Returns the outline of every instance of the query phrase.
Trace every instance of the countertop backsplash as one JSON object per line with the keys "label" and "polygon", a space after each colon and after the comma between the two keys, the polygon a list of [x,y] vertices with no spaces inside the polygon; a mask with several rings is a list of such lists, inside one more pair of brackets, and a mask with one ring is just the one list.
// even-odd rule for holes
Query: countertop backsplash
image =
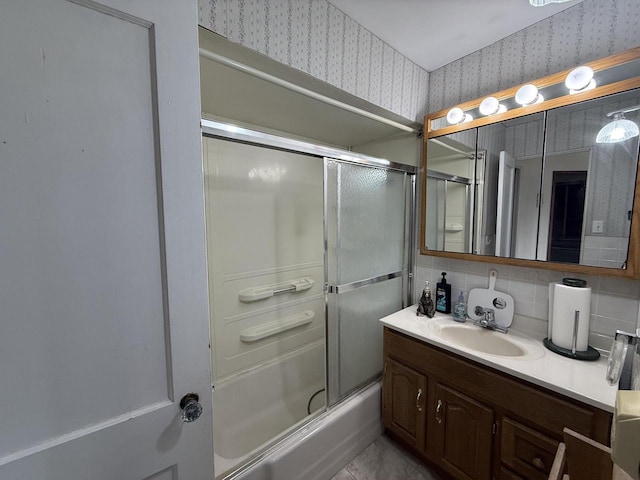
{"label": "countertop backsplash", "polygon": [[498,272],[495,290],[506,292],[515,298],[515,313],[512,327],[537,338],[544,338],[547,334],[549,299],[549,282],[561,281],[565,277],[583,278],[592,289],[589,345],[606,354],[610,350],[616,329],[634,331],[638,328],[638,313],[640,305],[640,281],[601,276],[585,275],[555,271],[485,263],[419,255],[414,276],[414,304],[419,300],[425,280],[429,280],[432,286],[437,282],[441,272],[446,271],[448,281],[452,286],[452,297],[457,298],[461,289],[465,294],[466,299],[471,288],[488,288],[489,270],[494,269]]}

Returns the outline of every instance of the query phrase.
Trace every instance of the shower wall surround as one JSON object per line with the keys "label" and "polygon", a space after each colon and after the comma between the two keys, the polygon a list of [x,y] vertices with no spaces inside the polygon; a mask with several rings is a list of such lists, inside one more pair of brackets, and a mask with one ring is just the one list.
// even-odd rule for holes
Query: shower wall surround
{"label": "shower wall surround", "polygon": [[199,24],[204,27],[234,42],[264,54],[282,63],[307,73],[330,84],[408,119],[421,122],[426,111],[429,74],[325,0],[199,0]]}
{"label": "shower wall surround", "polygon": [[[435,111],[560,71],[640,45],[640,3],[636,0],[587,0],[430,73],[428,111]],[[477,287],[486,288],[489,268],[499,270],[497,288],[513,295],[516,300],[517,325],[542,332],[546,331],[548,312],[548,283],[570,275],[552,271],[464,261],[418,255],[415,285],[421,285],[424,280],[435,281],[441,271],[446,270],[454,289],[468,290]],[[599,276],[585,276],[593,290],[591,310],[591,341],[601,348],[609,348],[616,329],[635,330],[638,326],[638,310],[640,302],[640,282]]]}

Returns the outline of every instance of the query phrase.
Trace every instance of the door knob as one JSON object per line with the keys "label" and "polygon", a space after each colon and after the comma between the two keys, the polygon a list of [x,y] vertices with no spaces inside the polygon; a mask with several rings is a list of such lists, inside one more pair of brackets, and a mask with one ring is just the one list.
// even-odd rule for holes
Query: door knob
{"label": "door knob", "polygon": [[180,402],[180,407],[182,410],[182,418],[183,422],[187,423],[191,423],[199,418],[202,412],[202,407],[199,402],[199,398],[198,394],[194,393],[189,393],[182,398]]}

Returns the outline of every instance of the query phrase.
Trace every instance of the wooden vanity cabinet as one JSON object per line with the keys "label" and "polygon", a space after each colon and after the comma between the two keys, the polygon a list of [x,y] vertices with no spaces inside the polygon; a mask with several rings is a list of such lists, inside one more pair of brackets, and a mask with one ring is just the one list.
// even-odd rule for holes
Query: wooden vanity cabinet
{"label": "wooden vanity cabinet", "polygon": [[562,439],[562,429],[567,427],[604,444],[608,444],[612,414],[533,385],[385,327],[384,336],[383,420],[388,434],[456,480],[547,480],[558,444]]}
{"label": "wooden vanity cabinet", "polygon": [[426,411],[427,381],[425,376],[389,358],[384,364],[383,415],[383,423],[398,437],[402,439],[405,444],[419,451],[423,450],[425,445]]}
{"label": "wooden vanity cabinet", "polygon": [[491,408],[450,387],[437,382],[433,398],[436,410],[434,428],[429,433],[432,440],[430,452],[433,458],[438,459],[442,467],[449,472],[454,473],[456,478],[467,480],[489,480],[491,472],[492,433],[494,422],[494,413]]}

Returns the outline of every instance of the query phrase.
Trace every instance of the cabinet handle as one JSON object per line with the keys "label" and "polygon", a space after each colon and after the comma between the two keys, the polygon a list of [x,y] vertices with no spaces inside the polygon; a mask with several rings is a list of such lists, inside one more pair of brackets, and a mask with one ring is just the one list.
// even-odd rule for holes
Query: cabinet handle
{"label": "cabinet handle", "polygon": [[537,457],[532,460],[532,464],[537,468],[544,471],[546,470],[544,463],[539,457]]}
{"label": "cabinet handle", "polygon": [[423,393],[421,388],[419,388],[418,391],[416,398],[416,407],[419,412],[421,412],[423,409],[420,401]]}
{"label": "cabinet handle", "polygon": [[442,407],[442,401],[440,400],[437,401],[436,416],[436,420],[439,425],[442,421],[440,415]]}

